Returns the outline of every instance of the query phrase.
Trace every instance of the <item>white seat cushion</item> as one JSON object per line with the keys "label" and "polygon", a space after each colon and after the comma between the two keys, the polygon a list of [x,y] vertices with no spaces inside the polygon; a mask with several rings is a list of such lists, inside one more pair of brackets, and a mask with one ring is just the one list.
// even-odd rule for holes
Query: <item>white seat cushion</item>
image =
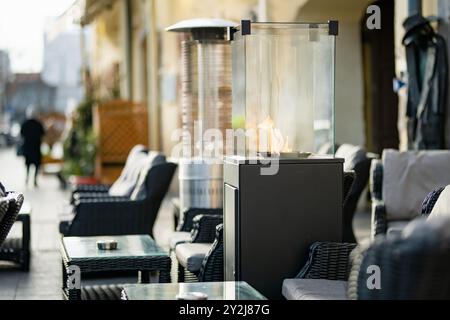
{"label": "white seat cushion", "polygon": [[347,295],[347,281],[341,281],[317,279],[287,279],[283,281],[282,293],[285,298],[289,300],[348,300]]}
{"label": "white seat cushion", "polygon": [[340,146],[336,152],[335,156],[338,158],[342,158],[345,160],[344,165],[344,171],[347,171],[354,170],[356,164],[363,160],[367,158],[366,152],[364,148],[360,146],[357,146],[349,144],[344,144]]}
{"label": "white seat cushion", "polygon": [[189,232],[174,232],[170,237],[169,241],[171,250],[172,249],[173,251],[177,245],[181,243],[185,243],[193,241],[192,240],[191,233]]}
{"label": "white seat cushion", "polygon": [[177,259],[180,264],[190,272],[196,273],[201,270],[202,263],[205,257],[211,248],[212,244],[194,243],[184,243],[176,246],[175,250]]}
{"label": "white seat cushion", "polygon": [[147,153],[145,151],[145,147],[141,145],[136,145],[138,146],[133,147],[129,154],[125,165],[120,176],[109,189],[108,194],[111,196],[119,196],[130,197],[134,189],[139,178],[139,174],[142,168],[145,164],[145,161],[147,157]]}
{"label": "white seat cushion", "polygon": [[430,220],[432,220],[444,217],[450,217],[450,186],[447,186],[441,193],[432,210],[428,218]]}
{"label": "white seat cushion", "polygon": [[386,209],[387,216],[388,220],[409,220],[418,216],[421,211],[421,206],[423,201],[430,191],[450,184],[450,151],[415,151],[401,152],[394,150],[385,150],[383,153],[383,178],[382,195]]}

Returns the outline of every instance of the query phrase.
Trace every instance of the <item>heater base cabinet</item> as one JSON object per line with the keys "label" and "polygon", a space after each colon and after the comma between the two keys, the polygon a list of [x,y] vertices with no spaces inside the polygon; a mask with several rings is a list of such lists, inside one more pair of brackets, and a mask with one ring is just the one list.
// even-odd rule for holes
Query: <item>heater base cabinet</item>
{"label": "heater base cabinet", "polygon": [[309,246],[315,241],[324,241],[341,242],[342,236],[343,160],[334,158],[280,159],[278,173],[274,175],[261,175],[261,169],[268,165],[240,157],[227,157],[224,166],[224,212],[225,248],[224,269],[226,281],[245,281],[269,299],[280,299],[283,279],[295,277],[307,260]]}

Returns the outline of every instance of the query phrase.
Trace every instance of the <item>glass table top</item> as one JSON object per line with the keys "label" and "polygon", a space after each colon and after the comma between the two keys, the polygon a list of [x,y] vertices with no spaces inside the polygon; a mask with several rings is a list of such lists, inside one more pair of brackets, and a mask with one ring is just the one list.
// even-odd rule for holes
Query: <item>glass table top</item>
{"label": "glass table top", "polygon": [[[62,240],[66,252],[69,259],[90,259],[88,258],[105,259],[127,257],[143,257],[168,256],[168,253],[161,249],[149,235],[133,235],[129,236],[108,236],[86,237],[66,237]],[[97,241],[101,241],[104,240],[113,240],[117,241],[118,245],[116,250],[101,250],[97,248]]]}
{"label": "glass table top", "polygon": [[200,282],[198,283],[181,283],[159,284],[147,284],[125,285],[123,288],[128,300],[177,300],[177,295],[195,292],[200,292],[208,295],[208,300],[266,300],[266,298],[248,284],[245,282]]}

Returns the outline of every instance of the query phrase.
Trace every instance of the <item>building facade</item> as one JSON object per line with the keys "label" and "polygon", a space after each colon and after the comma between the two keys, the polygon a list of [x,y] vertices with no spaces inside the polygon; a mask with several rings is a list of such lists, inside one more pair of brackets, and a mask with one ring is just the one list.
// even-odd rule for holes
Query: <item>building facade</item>
{"label": "building facade", "polygon": [[49,85],[43,81],[40,73],[13,74],[11,81],[7,84],[6,91],[6,111],[10,116],[12,121],[20,122],[25,118],[27,107],[33,107],[38,113],[44,113],[53,111],[55,102],[56,88]]}

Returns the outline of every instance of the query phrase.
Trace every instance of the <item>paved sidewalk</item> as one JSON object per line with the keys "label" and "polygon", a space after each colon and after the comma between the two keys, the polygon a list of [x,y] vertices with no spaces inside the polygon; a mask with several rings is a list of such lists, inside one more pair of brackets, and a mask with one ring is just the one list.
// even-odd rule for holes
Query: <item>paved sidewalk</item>
{"label": "paved sidewalk", "polygon": [[[68,192],[60,190],[58,178],[52,175],[40,175],[39,188],[34,188],[30,182],[30,186],[25,186],[25,170],[23,158],[17,158],[13,149],[0,149],[0,180],[8,189],[24,193],[25,199],[32,205],[31,228],[31,244],[32,252],[30,273],[11,269],[10,265],[0,262],[0,300],[22,299],[43,300],[53,300],[62,298],[61,294],[62,280],[60,255],[59,251],[60,237],[58,230],[58,213],[68,198]],[[155,226],[155,238],[162,246],[166,246],[168,235],[173,228],[169,208],[165,204]],[[20,235],[20,225],[16,224],[11,233]],[[123,281],[122,278],[116,281]]]}
{"label": "paved sidewalk", "polygon": [[[0,180],[8,189],[23,193],[27,202],[32,205],[31,228],[31,246],[32,250],[31,267],[28,273],[14,270],[2,263],[0,267],[0,299],[61,299],[61,264],[59,256],[59,236],[57,228],[57,217],[59,209],[67,195],[59,189],[59,182],[55,176],[41,176],[39,182],[39,188],[25,185],[25,168],[23,158],[17,158],[13,149],[0,149]],[[20,225],[16,224],[12,230],[12,234],[20,234]]]}

